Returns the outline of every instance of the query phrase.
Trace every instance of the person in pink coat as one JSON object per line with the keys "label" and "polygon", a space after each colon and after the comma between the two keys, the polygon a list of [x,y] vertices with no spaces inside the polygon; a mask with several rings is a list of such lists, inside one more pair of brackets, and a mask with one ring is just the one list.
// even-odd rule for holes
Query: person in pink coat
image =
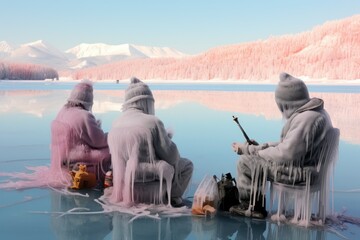
{"label": "person in pink coat", "polygon": [[66,170],[72,170],[79,163],[86,163],[88,171],[96,174],[98,180],[102,180],[107,169],[111,163],[109,150],[107,142],[107,134],[102,130],[100,121],[95,119],[92,113],[93,99],[93,87],[90,81],[85,80],[75,85],[65,105],[61,109],[52,123],[51,128],[51,168],[53,171]]}

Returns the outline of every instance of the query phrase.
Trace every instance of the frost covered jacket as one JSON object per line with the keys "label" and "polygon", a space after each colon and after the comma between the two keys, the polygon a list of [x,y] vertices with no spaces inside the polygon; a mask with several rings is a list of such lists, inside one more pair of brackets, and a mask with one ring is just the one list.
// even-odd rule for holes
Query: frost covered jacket
{"label": "frost covered jacket", "polygon": [[55,119],[52,123],[52,166],[56,164],[65,165],[70,162],[81,162],[98,164],[105,160],[110,161],[109,151],[107,141],[107,133],[104,133],[92,113],[79,107],[64,107],[60,111]]}
{"label": "frost covered jacket", "polygon": [[[153,115],[143,113],[142,110],[132,108],[123,112],[119,119],[114,124],[109,134],[114,135],[118,135],[119,141],[115,143],[118,146],[110,146],[113,148],[121,147],[126,153],[126,145],[129,144],[130,136],[136,136],[131,144],[131,145],[140,144],[140,148],[138,158],[140,162],[149,162],[149,158],[155,160],[163,160],[174,166],[179,159],[179,153],[176,145],[168,135],[163,123],[160,119]],[[127,161],[128,156],[124,155],[122,160]]]}
{"label": "frost covered jacket", "polygon": [[121,116],[114,122],[112,128],[109,132],[109,145],[112,158],[113,176],[113,181],[114,187],[111,198],[112,203],[122,201],[129,196],[123,191],[126,178],[127,173],[124,171],[130,169],[126,166],[128,163],[135,165],[130,168],[134,172],[138,162],[156,163],[158,159],[165,161],[174,167],[176,172],[176,166],[180,158],[176,144],[172,141],[167,132],[162,121],[153,115],[147,114],[142,110],[135,108],[129,108],[123,112]]}
{"label": "frost covered jacket", "polygon": [[268,161],[270,161],[277,165],[288,166],[292,165],[297,167],[314,166],[318,163],[319,147],[321,143],[324,139],[327,132],[332,126],[330,118],[328,114],[324,109],[324,104],[323,100],[316,98],[312,98],[310,101],[295,111],[287,121],[282,130],[280,142],[264,149],[264,147],[250,146],[249,150],[251,154],[255,154]]}

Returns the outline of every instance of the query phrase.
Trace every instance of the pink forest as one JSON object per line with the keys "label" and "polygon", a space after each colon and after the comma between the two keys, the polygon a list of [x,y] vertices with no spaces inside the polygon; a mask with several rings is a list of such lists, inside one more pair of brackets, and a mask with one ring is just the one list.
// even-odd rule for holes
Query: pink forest
{"label": "pink forest", "polygon": [[89,78],[98,80],[113,79],[128,79],[135,73],[140,79],[154,79],[177,80],[189,79],[196,80],[225,79],[242,80],[276,80],[279,72],[286,70],[297,76],[305,76],[316,79],[338,80],[343,79],[352,80],[360,78],[359,68],[360,64],[360,23],[360,14],[352,17],[341,20],[328,22],[309,31],[292,35],[287,35],[241,44],[218,47],[199,55],[176,59],[171,58],[165,59],[142,59],[122,61],[96,67],[75,71],[70,75],[75,79]]}

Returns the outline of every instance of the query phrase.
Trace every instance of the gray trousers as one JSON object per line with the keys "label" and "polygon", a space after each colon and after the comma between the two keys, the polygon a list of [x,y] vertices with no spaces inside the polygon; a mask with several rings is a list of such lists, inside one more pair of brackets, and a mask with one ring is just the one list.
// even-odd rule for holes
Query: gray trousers
{"label": "gray trousers", "polygon": [[[307,166],[309,167],[290,167],[283,165],[277,165],[272,162],[267,161],[259,156],[253,155],[241,155],[237,165],[237,185],[239,192],[239,199],[245,201],[249,201],[251,192],[260,191],[264,191],[264,184],[268,181],[274,181],[286,184],[294,184],[296,185],[305,183],[309,175],[308,174],[309,171],[316,173],[315,167]],[[318,177],[315,173],[310,176],[310,181],[313,182]],[[265,194],[265,192],[261,192],[261,194]]]}
{"label": "gray trousers", "polygon": [[171,197],[182,197],[188,186],[192,176],[193,172],[193,163],[189,160],[185,158],[180,158],[178,163],[176,172],[178,181],[173,181],[171,193]]}

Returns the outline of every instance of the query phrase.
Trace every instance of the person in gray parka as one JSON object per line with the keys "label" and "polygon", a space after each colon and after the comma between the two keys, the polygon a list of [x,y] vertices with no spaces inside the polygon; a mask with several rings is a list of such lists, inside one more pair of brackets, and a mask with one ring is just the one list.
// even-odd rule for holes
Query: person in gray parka
{"label": "person in gray parka", "polygon": [[[281,73],[279,82],[275,92],[275,100],[280,111],[286,121],[281,133],[280,143],[266,143],[259,145],[254,140],[254,144],[242,143],[232,143],[232,149],[241,156],[237,166],[238,177],[237,182],[239,193],[240,205],[234,206],[229,211],[233,213],[250,216],[248,211],[250,199],[250,192],[257,194],[262,196],[256,198],[251,214],[252,217],[264,218],[267,214],[263,193],[261,189],[264,181],[263,176],[267,180],[280,182],[288,184],[298,184],[307,181],[305,173],[306,169],[312,168],[317,166],[322,143],[328,130],[332,128],[332,124],[329,116],[325,109],[323,100],[318,98],[310,98],[307,87],[303,81],[286,73]],[[258,181],[253,181],[252,176],[257,176]]]}
{"label": "person in gray parka", "polygon": [[[153,94],[147,84],[138,79],[133,77],[128,87],[125,92],[125,101],[122,107],[122,115],[116,120],[115,120],[109,133],[108,143],[112,157],[113,179],[113,188],[110,196],[109,201],[113,203],[129,203],[133,201],[130,195],[137,194],[150,194],[148,193],[137,193],[135,189],[128,190],[132,186],[128,186],[129,179],[133,174],[128,172],[133,170],[137,174],[144,172],[140,168],[140,163],[150,163],[154,166],[149,171],[154,173],[158,170],[157,167],[162,162],[171,165],[175,172],[172,182],[171,196],[171,203],[174,207],[182,205],[182,196],[187,188],[193,173],[193,163],[189,160],[181,157],[176,144],[172,141],[171,136],[166,130],[162,121],[155,115]],[[146,181],[147,176],[145,175],[140,177]],[[147,190],[151,191],[149,186]]]}

